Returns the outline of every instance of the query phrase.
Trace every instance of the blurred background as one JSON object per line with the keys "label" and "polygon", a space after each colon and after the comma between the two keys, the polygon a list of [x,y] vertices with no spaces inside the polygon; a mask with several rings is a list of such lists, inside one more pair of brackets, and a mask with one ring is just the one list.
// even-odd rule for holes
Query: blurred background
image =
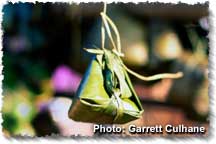
{"label": "blurred background", "polygon": [[[93,55],[84,51],[83,48],[101,47],[101,37],[100,33],[101,21],[100,13],[103,9],[103,3],[82,3],[78,4],[58,3],[42,3],[36,2],[35,4],[31,3],[9,3],[3,6],[3,63],[4,67],[3,72],[4,77],[3,84],[3,105],[2,109],[3,123],[3,132],[7,137],[19,135],[26,136],[42,136],[54,134],[59,134],[64,136],[77,135],[94,136],[92,128],[93,124],[76,122],[68,118],[68,111],[81,79]],[[209,23],[208,14],[208,3],[192,5],[182,4],[138,3],[140,4],[126,3],[112,3],[107,5],[107,13],[118,27],[121,36],[122,50],[125,55],[123,59],[124,63],[130,68],[139,73],[146,76],[161,73],[168,72],[172,73],[180,71],[184,72],[184,77],[176,80],[166,79],[148,82],[142,81],[130,75],[135,90],[140,98],[145,111],[142,118],[127,124],[126,126],[132,123],[145,126],[159,124],[163,125],[170,124],[174,125],[183,124],[189,126],[205,126],[208,130],[209,122],[208,116],[209,112],[208,79],[208,54],[209,50],[208,41]],[[107,41],[106,47],[110,47]]]}

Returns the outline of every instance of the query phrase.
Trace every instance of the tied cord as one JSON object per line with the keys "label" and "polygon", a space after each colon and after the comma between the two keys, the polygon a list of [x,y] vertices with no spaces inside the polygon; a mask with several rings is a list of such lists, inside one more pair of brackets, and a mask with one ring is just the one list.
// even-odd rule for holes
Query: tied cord
{"label": "tied cord", "polygon": [[[111,42],[113,46],[113,47],[112,51],[117,55],[120,57],[122,57],[125,55],[121,52],[121,48],[120,35],[116,26],[112,20],[106,15],[106,3],[104,3],[104,9],[102,13],[101,11],[101,16],[103,21],[101,29],[102,41],[102,49],[104,49],[105,39],[105,31],[104,26],[106,29],[106,31]],[[145,81],[149,81],[156,80],[164,78],[169,78],[173,79],[182,77],[183,75],[183,73],[182,72],[178,72],[174,74],[172,73],[168,73],[158,74],[151,76],[146,77],[146,76],[141,75],[137,73],[132,70],[130,70],[127,66],[122,63],[124,68],[126,69],[126,71],[138,78]],[[109,25],[110,25],[114,32],[116,36],[116,40],[117,44],[115,44],[115,43],[112,36],[111,31],[109,27]]]}

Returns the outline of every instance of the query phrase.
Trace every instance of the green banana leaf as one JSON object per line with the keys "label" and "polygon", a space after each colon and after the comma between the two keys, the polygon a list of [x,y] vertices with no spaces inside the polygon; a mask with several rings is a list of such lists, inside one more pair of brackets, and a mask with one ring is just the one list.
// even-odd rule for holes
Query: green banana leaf
{"label": "green banana leaf", "polygon": [[77,121],[105,124],[121,124],[126,123],[132,121],[141,117],[144,110],[143,109],[138,97],[135,92],[132,85],[129,77],[126,71],[123,66],[121,58],[112,51],[104,49],[100,50],[95,49],[98,53],[93,59],[86,72],[80,84],[78,89],[74,100],[69,111],[69,117],[74,120]]}

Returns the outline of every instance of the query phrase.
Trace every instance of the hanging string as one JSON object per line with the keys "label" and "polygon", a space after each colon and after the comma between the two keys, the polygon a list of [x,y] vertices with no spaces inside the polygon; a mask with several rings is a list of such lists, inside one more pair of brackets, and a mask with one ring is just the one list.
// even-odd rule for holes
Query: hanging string
{"label": "hanging string", "polygon": [[[120,35],[118,30],[116,26],[112,20],[106,15],[106,3],[104,3],[104,10],[105,11],[101,12],[101,15],[103,22],[101,30],[102,30],[102,48],[104,48],[105,35],[105,31],[104,26],[105,26],[107,34],[108,34],[109,38],[110,39],[113,46],[113,52],[117,54],[119,56],[124,56],[123,52],[122,54],[121,52],[121,48]],[[140,79],[146,81],[159,80],[157,79],[169,78],[174,79],[179,78],[183,76],[183,74],[182,72],[178,72],[174,74],[170,73],[165,73],[153,75],[154,76],[148,76],[150,77],[143,76],[131,70],[125,65],[123,63],[123,66],[126,70],[127,71],[131,74]],[[109,27],[109,25],[110,25],[114,32],[116,36],[116,38],[117,46],[116,46],[112,37],[111,31]]]}
{"label": "hanging string", "polygon": [[179,78],[183,76],[183,73],[182,72],[178,72],[174,74],[166,73],[158,74],[151,76],[146,77],[146,76],[141,75],[131,70],[127,67],[124,65],[123,65],[126,70],[131,74],[140,79],[146,81],[151,81],[160,79],[164,78],[168,78],[173,79]]}
{"label": "hanging string", "polygon": [[[104,49],[105,43],[105,33],[104,24],[102,20],[101,33],[101,42],[102,40],[101,45],[102,45],[102,49]],[[104,5],[103,13],[106,13],[106,10],[107,6],[105,2]]]}
{"label": "hanging string", "polygon": [[[103,22],[101,30],[102,30],[102,37],[103,35],[102,42],[103,46],[105,42],[105,34],[104,25],[106,29],[106,31],[110,40],[112,44],[114,49],[116,49],[116,46],[114,41],[112,37],[111,31],[109,27],[108,23],[106,19],[106,16],[105,18],[102,11],[101,15]],[[104,5],[104,10],[106,13],[106,2]]]}
{"label": "hanging string", "polygon": [[[113,52],[119,56],[125,56],[123,55],[125,54],[121,53],[121,50],[120,35],[116,26],[112,20],[105,14],[106,12],[106,3],[104,6],[104,10],[101,14],[103,22],[102,25],[101,29],[102,41],[102,49],[104,49],[105,39],[105,30],[106,27],[106,31],[113,46]],[[174,79],[179,78],[183,76],[183,74],[182,72],[178,72],[174,74],[170,73],[157,74],[149,77],[143,76],[137,73],[132,70],[130,70],[127,66],[123,64],[123,66],[129,73],[142,80],[149,81],[161,79],[165,78],[169,78]],[[111,26],[111,27],[115,33],[117,38],[117,49],[112,36],[111,31],[109,27],[110,24]],[[103,54],[103,51],[99,50],[91,49],[84,49],[91,53],[99,54]],[[105,27],[104,29],[104,25]]]}
{"label": "hanging string", "polygon": [[[120,35],[116,26],[113,22],[105,13],[101,13],[101,15],[103,19],[105,22],[106,24],[107,22],[107,27],[109,27],[109,26],[108,23],[110,24],[112,29],[113,29],[115,34],[116,34],[117,44],[117,50],[115,45],[114,49],[116,49],[118,53],[121,53],[121,48]],[[112,39],[113,39],[111,34],[110,37]],[[110,29],[108,28],[107,30],[110,31]]]}

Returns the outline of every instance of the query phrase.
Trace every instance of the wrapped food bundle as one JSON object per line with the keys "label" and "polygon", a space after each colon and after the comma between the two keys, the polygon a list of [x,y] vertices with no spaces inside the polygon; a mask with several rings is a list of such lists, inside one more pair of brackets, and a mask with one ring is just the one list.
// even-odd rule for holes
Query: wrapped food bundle
{"label": "wrapped food bundle", "polygon": [[[160,74],[148,77],[142,76],[134,72],[125,66],[121,59],[125,55],[121,51],[121,46],[119,33],[116,26],[109,17],[105,14],[106,10],[106,4],[104,10],[101,14],[103,22],[101,30],[102,42],[102,49],[84,49],[90,53],[96,54],[86,72],[80,84],[76,94],[69,111],[69,117],[74,120],[77,121],[105,124],[121,124],[126,123],[132,121],[141,117],[144,110],[143,109],[139,99],[134,90],[131,82],[127,72],[132,74],[140,79],[148,81],[153,80],[164,78],[178,78],[182,76],[182,72],[175,74]],[[105,38],[105,29],[113,46],[113,50],[109,50],[104,48]],[[109,25],[115,33],[116,37],[116,45],[111,34],[111,31]]]}
{"label": "wrapped food bundle", "polygon": [[125,123],[134,120],[138,118],[142,115],[143,110],[140,102],[132,86],[130,79],[127,74],[126,70],[121,66],[122,62],[120,58],[113,52],[108,50],[104,50],[104,55],[97,55],[92,61],[79,87],[76,95],[78,99],[73,102],[72,108],[69,114],[70,117],[75,120],[80,120],[88,122],[105,123]]}

